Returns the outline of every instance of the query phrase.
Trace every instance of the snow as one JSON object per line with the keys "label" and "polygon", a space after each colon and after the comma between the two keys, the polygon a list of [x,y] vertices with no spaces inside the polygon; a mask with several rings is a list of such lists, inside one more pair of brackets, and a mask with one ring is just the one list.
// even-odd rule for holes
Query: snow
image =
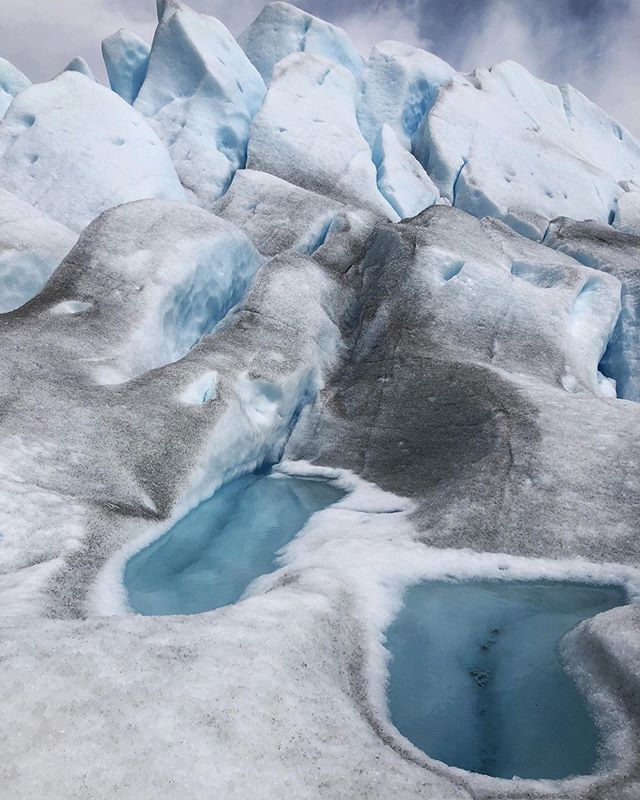
{"label": "snow", "polygon": [[227,29],[217,19],[200,14],[177,2],[169,2],[154,37],[145,79],[133,106],[145,116],[167,147],[181,181],[190,199],[207,209],[226,191],[236,170],[245,166],[247,142],[251,122],[261,105],[265,90],[263,81]]}
{"label": "snow", "polygon": [[551,219],[564,215],[578,220],[593,219],[609,223],[621,192],[619,181],[632,179],[638,167],[640,145],[611,118],[571,87],[556,87],[541,81],[513,62],[503,62],[488,70],[478,70],[468,78],[458,77],[441,88],[434,103],[414,137],[414,151],[443,195],[456,206],[477,216],[494,216],[530,238],[541,240]]}
{"label": "snow", "polygon": [[76,242],[77,236],[70,230],[4,190],[0,188],[0,314],[12,310],[29,300],[40,291],[55,269]]}
{"label": "snow", "polygon": [[343,66],[358,77],[362,71],[363,65],[361,57],[345,32],[341,29],[287,3],[275,2],[266,5],[256,19],[238,39],[240,45],[250,60],[257,68],[266,84],[270,84],[276,65],[284,58],[295,53],[303,52],[323,57]]}
{"label": "snow", "polygon": [[77,72],[65,72],[52,81],[27,88],[15,99],[0,125],[0,186],[75,231],[80,231],[104,210],[117,204],[149,197],[181,200],[184,195],[168,155],[161,142],[140,116],[117,95]]}
{"label": "snow", "polygon": [[121,29],[102,41],[102,53],[108,76],[111,89],[118,94],[127,102],[131,104],[135,101],[146,76],[151,48],[143,39],[133,32]]}
{"label": "snow", "polygon": [[356,202],[397,220],[397,215],[377,189],[375,168],[369,147],[358,127],[355,112],[357,85],[353,75],[346,69],[318,56],[303,53],[290,56],[278,64],[263,105],[252,126],[248,150],[248,168],[270,173],[291,183],[344,202]]}
{"label": "snow", "polygon": [[14,96],[31,85],[29,79],[8,61],[0,57],[0,120],[9,106]]}

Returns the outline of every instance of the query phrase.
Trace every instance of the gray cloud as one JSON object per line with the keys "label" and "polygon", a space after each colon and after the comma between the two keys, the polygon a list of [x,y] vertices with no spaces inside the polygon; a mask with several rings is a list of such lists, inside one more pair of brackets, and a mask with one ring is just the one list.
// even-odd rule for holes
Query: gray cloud
{"label": "gray cloud", "polygon": [[[518,60],[541,77],[556,83],[571,82],[636,133],[640,134],[640,100],[637,77],[640,72],[640,0],[374,0],[360,0],[347,5],[341,0],[299,0],[298,5],[344,27],[364,55],[377,40],[396,39],[433,50],[458,68],[466,71],[508,58]],[[59,71],[75,55],[83,56],[103,81],[104,73],[99,48],[101,39],[123,26],[150,40],[155,26],[155,0],[4,0],[0,18],[0,52],[34,80],[46,80]],[[266,0],[191,0],[192,7],[219,17],[236,35],[259,13]]]}

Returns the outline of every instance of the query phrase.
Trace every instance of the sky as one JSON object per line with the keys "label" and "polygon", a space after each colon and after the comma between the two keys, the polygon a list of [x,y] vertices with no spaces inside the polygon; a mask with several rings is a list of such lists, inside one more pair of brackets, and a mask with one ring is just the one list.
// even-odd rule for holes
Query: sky
{"label": "sky", "polygon": [[[640,0],[351,0],[299,0],[294,4],[345,28],[365,57],[376,40],[395,39],[429,49],[465,72],[509,58],[520,62],[540,77],[555,83],[572,83],[640,137]],[[155,0],[0,0],[0,53],[36,82],[54,76],[76,54],[85,58],[101,81],[106,79],[100,56],[100,40],[123,26],[151,41],[156,21]],[[235,35],[241,32],[259,12],[266,2],[257,0],[191,0],[192,7],[220,18]]]}

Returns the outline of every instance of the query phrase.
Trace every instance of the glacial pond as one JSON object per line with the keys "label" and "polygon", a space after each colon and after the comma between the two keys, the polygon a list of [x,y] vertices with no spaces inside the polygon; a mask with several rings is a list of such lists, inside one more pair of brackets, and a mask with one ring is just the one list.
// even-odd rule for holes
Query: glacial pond
{"label": "glacial pond", "polygon": [[592,773],[598,762],[600,735],[583,697],[562,665],[559,650],[562,637],[583,620],[627,602],[626,593],[619,587],[563,582],[432,582],[418,584],[408,590],[400,613],[387,632],[387,647],[391,654],[388,700],[391,719],[398,730],[427,755],[455,767],[500,778],[558,779]]}
{"label": "glacial pond", "polygon": [[237,602],[248,587],[257,577],[275,571],[278,551],[292,540],[314,513],[337,502],[346,494],[332,484],[322,480],[256,473],[236,479],[218,490],[213,496],[191,511],[164,535],[132,557],[125,566],[124,581],[130,607],[138,613],[148,615],[182,615],[204,612]]}

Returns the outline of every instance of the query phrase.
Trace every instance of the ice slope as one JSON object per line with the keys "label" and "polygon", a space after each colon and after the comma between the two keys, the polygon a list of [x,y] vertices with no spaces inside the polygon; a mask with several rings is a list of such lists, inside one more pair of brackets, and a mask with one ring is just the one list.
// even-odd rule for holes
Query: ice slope
{"label": "ice slope", "polygon": [[140,116],[117,95],[77,72],[64,72],[54,80],[30,87],[18,95],[0,124],[0,186],[71,229],[80,231],[104,210],[120,203],[150,197],[181,200],[184,195],[169,156],[159,139]]}
{"label": "ice slope", "polygon": [[263,81],[232,36],[219,20],[198,13],[178,2],[167,3],[153,41],[145,79],[135,101],[135,108],[145,116],[167,147],[181,181],[190,199],[207,209],[226,191],[236,170],[245,166],[247,143],[251,122],[261,105],[265,90]]}
{"label": "ice slope", "polygon": [[28,78],[9,62],[0,57],[0,119],[1,119],[12,100],[15,95],[27,88],[31,83]]}
{"label": "ice slope", "polygon": [[275,66],[284,58],[295,53],[303,52],[323,57],[343,66],[358,77],[363,68],[363,60],[345,32],[340,28],[330,24],[296,7],[284,2],[274,2],[266,5],[255,20],[238,39],[240,45],[250,60],[257,68],[266,84],[271,81]]}
{"label": "ice slope", "polygon": [[377,185],[380,192],[401,219],[413,217],[440,200],[440,194],[436,186],[420,164],[409,151],[403,148],[394,130],[388,123],[384,123],[379,132],[372,151],[373,161],[377,170]]}
{"label": "ice slope", "polygon": [[362,132],[369,143],[373,146],[384,124],[390,125],[404,148],[411,151],[413,137],[436,98],[440,87],[458,78],[458,73],[445,62],[427,51],[394,41],[384,41],[374,46],[366,63],[361,82],[357,108],[358,118]]}
{"label": "ice slope", "polygon": [[106,67],[111,89],[118,94],[126,101],[131,104],[135,101],[146,76],[151,47],[143,39],[136,34],[125,29],[121,29],[104,39],[101,46],[103,58]]}
{"label": "ice slope", "polygon": [[0,188],[0,314],[19,307],[39,292],[62,260],[75,244],[77,237],[73,232],[4,190]]}
{"label": "ice slope", "polygon": [[621,282],[621,296],[622,310],[617,324],[602,360],[601,370],[616,381],[617,396],[624,399],[640,402],[640,271],[639,266],[640,236],[624,234],[607,226],[593,222],[578,223],[567,219],[559,219],[552,223],[545,241],[548,246],[559,250],[592,268],[614,276]]}
{"label": "ice slope", "polygon": [[364,246],[376,219],[375,215],[365,210],[351,207],[301,188],[269,174],[251,170],[242,170],[237,172],[229,190],[213,209],[216,214],[240,227],[249,237],[260,252],[268,257],[290,250],[311,256],[322,262],[328,251],[328,266],[343,272],[352,265],[360,249]]}
{"label": "ice slope", "polygon": [[303,53],[290,56],[279,63],[262,106],[253,123],[249,140],[247,166],[251,169],[269,173],[301,187],[345,202],[349,201],[369,207],[395,220],[398,216],[378,190],[371,151],[358,126],[355,111],[357,85],[353,75],[344,68],[318,56]]}
{"label": "ice slope", "polygon": [[456,206],[477,216],[490,216],[501,219],[518,231],[540,241],[551,218],[566,216],[579,220],[594,219],[606,223],[613,221],[618,198],[623,194],[619,181],[631,181],[637,175],[640,161],[640,145],[613,119],[570,86],[556,87],[541,81],[513,62],[503,62],[487,70],[478,70],[466,78],[460,76],[443,85],[413,140],[414,151],[443,195]]}
{"label": "ice slope", "polygon": [[[242,232],[205,211],[191,205],[149,200],[121,206],[106,212],[87,228],[37,300],[37,305],[51,315],[50,325],[62,335],[73,336],[80,317],[88,322],[84,337],[83,372],[98,384],[120,384],[155,368],[178,360],[211,331],[233,306],[241,300],[263,260]],[[107,330],[91,324],[93,317],[117,318],[117,324]],[[77,264],[84,264],[83,272],[78,270]]]}
{"label": "ice slope", "polygon": [[613,223],[613,227],[622,232],[640,235],[640,189],[633,189],[627,183],[627,191],[619,197]]}

